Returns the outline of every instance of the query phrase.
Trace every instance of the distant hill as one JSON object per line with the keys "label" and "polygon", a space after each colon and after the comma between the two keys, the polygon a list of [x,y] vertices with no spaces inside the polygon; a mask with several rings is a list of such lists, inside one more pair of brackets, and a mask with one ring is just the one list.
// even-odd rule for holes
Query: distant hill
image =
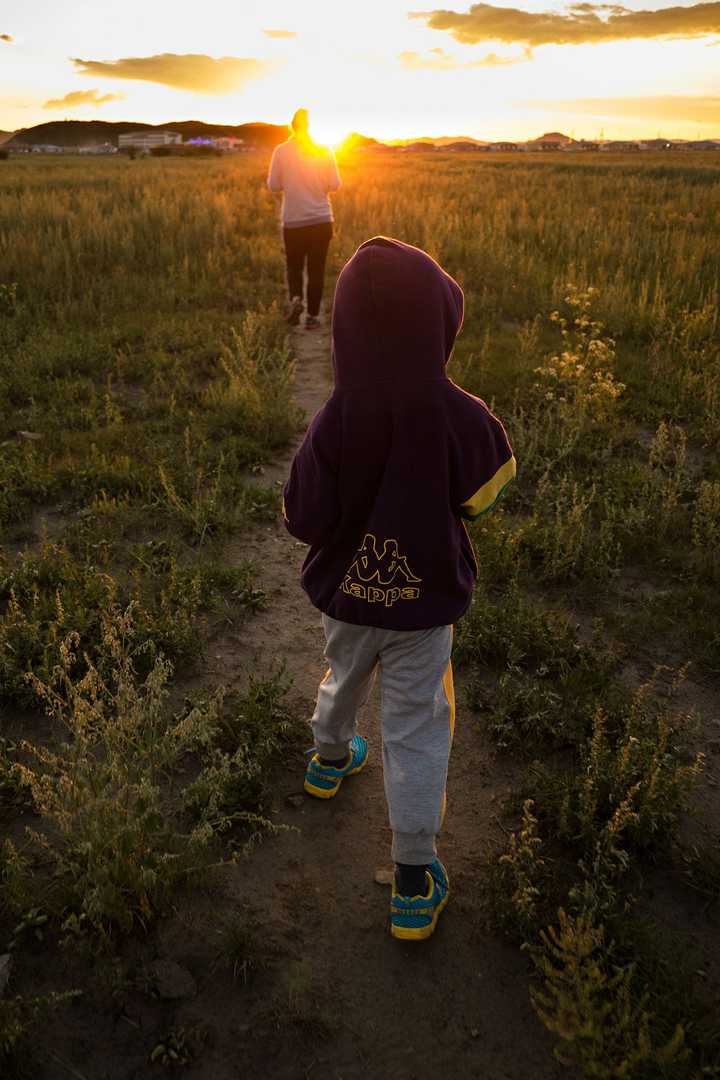
{"label": "distant hill", "polygon": [[15,132],[0,131],[0,145],[6,142],[12,138]]}
{"label": "distant hill", "polygon": [[437,146],[444,146],[459,143],[471,143],[477,145],[487,145],[487,142],[468,136],[460,135],[455,136],[431,137],[422,137],[406,139],[390,140],[386,140],[387,145],[400,146],[408,146],[422,143],[431,144]]}
{"label": "distant hill", "polygon": [[357,149],[366,149],[379,146],[380,144],[376,139],[364,136],[357,132],[351,132],[342,142],[338,148],[339,151],[344,152]]}
{"label": "distant hill", "polygon": [[412,142],[396,145],[394,148],[400,152],[433,152],[440,148],[434,141],[428,140],[418,140]]}
{"label": "distant hill", "polygon": [[210,124],[200,121],[170,122],[158,125],[135,122],[119,122],[63,120],[43,123],[10,134],[9,145],[14,146],[45,144],[76,148],[108,142],[116,144],[119,135],[137,131],[156,130],[169,130],[181,133],[184,139],[202,135],[213,136],[236,136],[253,145],[271,148],[287,137],[287,126],[259,122],[236,125]]}
{"label": "distant hill", "polygon": [[528,140],[528,144],[541,142],[550,143],[556,143],[560,145],[571,145],[574,141],[571,137],[559,132],[550,132],[544,134],[533,140]]}

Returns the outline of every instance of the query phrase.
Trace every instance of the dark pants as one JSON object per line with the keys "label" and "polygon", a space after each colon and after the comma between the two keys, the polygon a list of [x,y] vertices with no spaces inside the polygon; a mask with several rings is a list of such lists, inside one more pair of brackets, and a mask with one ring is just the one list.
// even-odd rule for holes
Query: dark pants
{"label": "dark pants", "polygon": [[326,258],[329,244],[333,234],[333,224],[328,222],[293,228],[283,228],[283,235],[285,247],[288,291],[290,299],[297,297],[303,298],[303,280],[305,263],[307,262],[308,281],[307,286],[307,313],[311,316],[318,316],[323,289]]}

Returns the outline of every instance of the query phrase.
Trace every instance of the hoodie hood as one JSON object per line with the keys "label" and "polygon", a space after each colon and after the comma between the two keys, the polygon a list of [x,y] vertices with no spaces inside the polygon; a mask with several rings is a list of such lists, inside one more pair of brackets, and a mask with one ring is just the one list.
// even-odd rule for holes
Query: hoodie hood
{"label": "hoodie hood", "polygon": [[482,401],[465,392],[446,376],[445,367],[462,321],[463,291],[428,254],[396,240],[377,237],[360,246],[339,276],[333,313],[333,335],[336,388],[312,421],[296,455],[284,493],[284,515],[291,534],[310,546],[301,580],[312,602],[324,613],[342,622],[405,631],[452,624],[468,607],[477,567],[464,520],[488,511],[515,471],[514,457],[501,424]]}
{"label": "hoodie hood", "polygon": [[418,383],[446,378],[445,368],[463,320],[463,293],[458,283],[422,250],[394,239],[380,236],[363,242],[338,277],[332,317],[333,359],[336,386],[340,388],[372,388],[379,382]]}

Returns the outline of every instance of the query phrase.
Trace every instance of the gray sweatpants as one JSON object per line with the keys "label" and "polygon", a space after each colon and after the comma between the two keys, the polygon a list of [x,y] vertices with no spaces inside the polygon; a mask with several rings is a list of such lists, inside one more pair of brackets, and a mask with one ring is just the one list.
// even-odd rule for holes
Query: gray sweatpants
{"label": "gray sweatpants", "polygon": [[441,626],[425,630],[407,632],[357,626],[323,615],[329,670],[320,685],[312,722],[316,749],[322,758],[334,760],[346,757],[350,741],[355,734],[358,709],[367,702],[378,667],[380,675],[384,781],[393,838],[392,855],[395,862],[416,865],[429,864],[436,855],[435,837],[439,833],[444,813],[448,762],[454,728],[454,695],[451,662],[452,626]]}

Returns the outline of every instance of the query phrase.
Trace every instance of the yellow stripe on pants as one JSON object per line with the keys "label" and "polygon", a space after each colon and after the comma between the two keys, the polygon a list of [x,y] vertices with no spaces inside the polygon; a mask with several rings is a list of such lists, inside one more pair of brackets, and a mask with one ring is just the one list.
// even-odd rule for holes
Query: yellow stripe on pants
{"label": "yellow stripe on pants", "polygon": [[[455,704],[454,683],[452,667],[451,661],[449,661],[443,679],[443,687],[449,708],[449,719],[450,737],[451,745],[454,738],[455,724]],[[447,805],[447,791],[444,791],[440,819],[441,828],[444,821]]]}
{"label": "yellow stripe on pants", "polygon": [[450,710],[449,720],[451,739],[454,738],[455,724],[455,704],[454,683],[452,667],[451,661],[449,661],[448,666],[443,677],[443,686]]}

